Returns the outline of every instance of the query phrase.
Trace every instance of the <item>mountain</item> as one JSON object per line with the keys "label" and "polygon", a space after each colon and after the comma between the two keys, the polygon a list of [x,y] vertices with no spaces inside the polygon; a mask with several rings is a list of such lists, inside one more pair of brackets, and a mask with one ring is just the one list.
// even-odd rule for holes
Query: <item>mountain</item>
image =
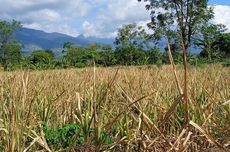
{"label": "mountain", "polygon": [[[32,51],[40,49],[45,49],[43,50],[49,49],[53,50],[56,56],[59,57],[62,53],[63,44],[66,42],[70,42],[78,46],[85,47],[90,44],[94,43],[101,44],[105,44],[114,46],[113,41],[114,43],[114,39],[101,38],[91,37],[85,37],[84,35],[80,35],[76,37],[74,37],[64,34],[53,32],[55,33],[49,33],[39,30],[32,29],[26,28],[22,28],[22,29],[16,32],[15,31],[15,36],[18,41],[23,45],[23,54],[30,54]],[[163,52],[166,45],[166,40],[162,39],[159,43],[160,48]],[[195,53],[196,54],[200,52],[201,51],[195,48],[196,47],[191,47],[190,49],[191,53]]]}
{"label": "mountain", "polygon": [[73,37],[68,35],[54,32],[55,33],[49,33],[39,30],[31,29],[27,28],[23,28],[16,32],[15,31],[15,36],[18,41],[23,45],[23,52],[26,54],[31,53],[31,51],[39,49],[51,49],[55,51],[55,53],[60,52],[62,49],[64,43],[66,42],[70,42],[78,46],[85,47],[90,44],[93,43],[104,44],[113,45],[113,43],[114,39],[110,39],[91,37],[85,37],[82,35],[76,36],[78,37]]}

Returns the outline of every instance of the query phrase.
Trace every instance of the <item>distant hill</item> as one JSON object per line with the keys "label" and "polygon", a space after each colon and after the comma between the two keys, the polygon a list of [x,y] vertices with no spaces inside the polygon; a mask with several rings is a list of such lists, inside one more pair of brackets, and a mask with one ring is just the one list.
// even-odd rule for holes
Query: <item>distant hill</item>
{"label": "distant hill", "polygon": [[26,55],[27,54],[34,50],[39,49],[51,49],[55,51],[55,53],[61,52],[64,42],[70,42],[74,44],[82,47],[86,47],[87,45],[92,43],[105,44],[113,45],[113,43],[114,39],[110,39],[91,37],[85,37],[82,35],[76,36],[78,37],[73,37],[65,34],[57,33],[49,33],[39,30],[32,29],[26,28],[22,28],[22,29],[16,32],[15,31],[15,36],[18,41],[23,45],[23,51]]}
{"label": "distant hill", "polygon": [[[27,28],[23,28],[19,31],[15,32],[15,36],[18,41],[23,45],[23,54],[30,54],[33,50],[42,49],[49,49],[53,50],[56,56],[56,57],[60,57],[61,55],[63,44],[66,42],[70,42],[78,46],[85,47],[90,44],[94,43],[101,44],[106,44],[114,46],[113,41],[114,43],[114,39],[101,38],[91,37],[85,37],[84,35],[80,35],[76,37],[73,37],[68,35],[55,32],[53,33],[49,33],[39,30],[31,29]],[[159,42],[159,46],[162,52],[164,49],[166,45],[166,41],[163,39]],[[190,48],[191,52],[196,54],[200,52],[199,50],[193,47]]]}

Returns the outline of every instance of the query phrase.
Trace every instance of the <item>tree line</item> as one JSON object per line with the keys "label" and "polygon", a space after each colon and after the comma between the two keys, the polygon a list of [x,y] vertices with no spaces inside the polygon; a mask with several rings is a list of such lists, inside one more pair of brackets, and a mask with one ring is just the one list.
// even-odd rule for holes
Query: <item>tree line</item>
{"label": "tree line", "polygon": [[[144,0],[146,3],[146,8],[150,13],[151,22],[146,25],[153,31],[151,35],[144,29],[145,28],[134,23],[125,25],[118,29],[114,43],[115,47],[107,45],[90,44],[89,46],[85,47],[76,46],[70,42],[65,42],[63,45],[62,58],[55,58],[54,51],[52,50],[33,50],[29,56],[24,56],[21,51],[23,46],[13,37],[13,33],[21,28],[21,23],[17,21],[0,21],[0,63],[5,71],[12,70],[20,68],[39,69],[68,68],[71,67],[83,67],[96,65],[101,66],[130,65],[149,65],[154,64],[159,65],[171,63],[168,56],[169,49],[175,63],[183,63],[183,59],[186,55],[189,64],[196,65],[204,63],[222,62],[225,61],[229,64],[230,50],[230,35],[224,25],[211,23],[210,21],[214,16],[212,8],[207,6],[207,0],[201,0]],[[192,54],[190,51],[191,48],[196,48],[200,50],[200,54]],[[163,40],[165,47],[162,51],[160,44]],[[165,11],[156,11],[160,8]]]}

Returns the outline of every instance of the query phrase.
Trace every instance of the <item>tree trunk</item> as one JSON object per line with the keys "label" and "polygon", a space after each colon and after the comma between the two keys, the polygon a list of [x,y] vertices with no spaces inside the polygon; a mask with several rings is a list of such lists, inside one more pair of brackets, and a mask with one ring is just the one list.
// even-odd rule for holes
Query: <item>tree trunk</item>
{"label": "tree trunk", "polygon": [[2,62],[3,60],[3,65],[4,71],[7,71],[8,69],[7,56],[6,50],[7,49],[3,48],[3,57]]}
{"label": "tree trunk", "polygon": [[2,45],[0,49],[2,53],[2,62],[4,71],[7,71],[8,69],[8,63],[7,58],[8,60],[7,56],[7,54],[6,50],[7,52],[5,45],[6,47],[7,42],[5,39],[2,43]]}
{"label": "tree trunk", "polygon": [[9,70],[8,69],[8,65],[6,60],[4,58],[3,63],[4,72],[5,71]]}

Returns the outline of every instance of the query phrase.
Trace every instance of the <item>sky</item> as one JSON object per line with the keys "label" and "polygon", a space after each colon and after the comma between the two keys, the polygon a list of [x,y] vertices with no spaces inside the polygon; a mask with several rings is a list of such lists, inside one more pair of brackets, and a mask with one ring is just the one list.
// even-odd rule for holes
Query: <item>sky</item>
{"label": "sky", "polygon": [[[141,3],[136,0],[0,0],[0,20],[10,20],[15,19],[22,22],[23,26],[29,28],[41,30],[48,32],[57,32],[67,34],[73,36],[77,36],[81,34],[87,37],[91,36],[103,38],[112,38],[116,36],[117,30],[119,28],[124,24],[132,23],[136,23],[140,25],[146,26],[146,23],[150,21],[149,12],[146,11],[145,7],[145,3]],[[225,24],[230,32],[230,0],[209,0],[209,5],[214,6],[215,17],[213,20],[214,23]]]}

